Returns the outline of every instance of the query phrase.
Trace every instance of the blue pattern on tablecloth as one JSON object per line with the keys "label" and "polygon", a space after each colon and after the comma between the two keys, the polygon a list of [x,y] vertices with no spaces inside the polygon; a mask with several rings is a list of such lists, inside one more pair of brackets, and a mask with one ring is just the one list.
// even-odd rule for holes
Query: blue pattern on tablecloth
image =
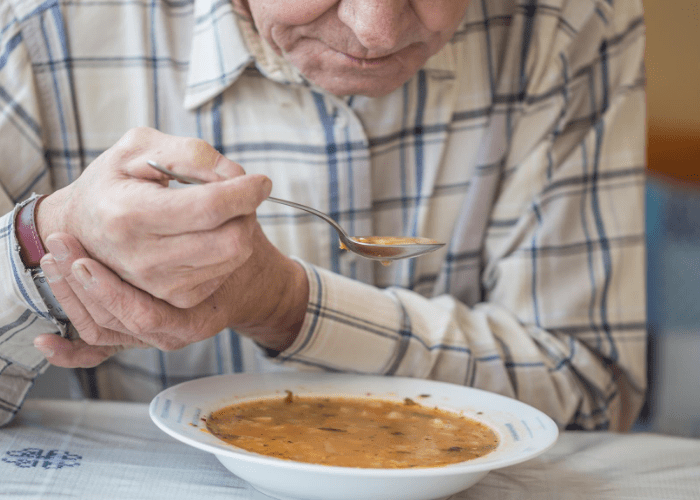
{"label": "blue pattern on tablecloth", "polygon": [[52,449],[46,451],[39,448],[26,448],[19,450],[6,451],[7,457],[3,457],[1,461],[22,468],[32,468],[41,467],[45,469],[60,469],[66,467],[75,467],[81,465],[82,456],[65,451]]}

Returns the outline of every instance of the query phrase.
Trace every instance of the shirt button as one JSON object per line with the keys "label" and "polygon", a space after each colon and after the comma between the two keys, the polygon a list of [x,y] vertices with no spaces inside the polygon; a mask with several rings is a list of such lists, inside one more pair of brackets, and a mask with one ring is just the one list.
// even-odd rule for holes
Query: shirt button
{"label": "shirt button", "polygon": [[338,127],[343,128],[347,127],[348,123],[347,115],[343,112],[338,112],[335,117],[335,125]]}

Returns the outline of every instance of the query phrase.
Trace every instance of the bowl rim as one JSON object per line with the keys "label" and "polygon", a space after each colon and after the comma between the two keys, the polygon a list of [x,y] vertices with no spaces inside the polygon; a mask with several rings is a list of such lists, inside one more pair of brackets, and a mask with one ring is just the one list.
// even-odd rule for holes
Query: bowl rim
{"label": "bowl rim", "polygon": [[[156,414],[160,399],[196,383],[200,384],[209,379],[233,378],[238,379],[266,377],[285,377],[290,384],[295,383],[290,377],[301,374],[304,379],[310,372],[272,372],[270,373],[236,373],[207,376],[180,383],[164,390],[154,397],[149,405],[149,416],[157,427],[175,439],[189,445],[217,456],[280,469],[370,478],[375,477],[399,478],[405,477],[449,476],[495,470],[527,461],[545,452],[555,444],[559,435],[559,428],[551,418],[539,410],[519,400],[484,390],[441,381],[395,376],[370,375],[350,373],[322,373],[328,383],[332,378],[361,377],[366,381],[391,379],[395,381],[408,381],[425,385],[452,385],[455,391],[464,391],[484,397],[507,402],[535,413],[545,429],[545,438],[526,449],[509,456],[489,459],[490,454],[475,459],[437,467],[391,468],[375,468],[347,467],[301,462],[259,454],[238,448],[223,441],[213,444],[194,439],[178,431]],[[486,418],[484,423],[501,435],[500,429],[496,428]],[[202,431],[202,435],[218,440],[215,436]],[[242,398],[252,399],[248,394]],[[270,397],[278,394],[268,393]]]}

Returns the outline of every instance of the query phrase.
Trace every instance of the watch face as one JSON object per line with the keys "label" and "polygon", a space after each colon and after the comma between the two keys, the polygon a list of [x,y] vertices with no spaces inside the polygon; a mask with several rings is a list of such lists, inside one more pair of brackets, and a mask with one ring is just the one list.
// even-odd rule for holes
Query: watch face
{"label": "watch face", "polygon": [[46,278],[41,268],[34,268],[31,272],[34,283],[47,308],[49,316],[62,323],[68,323],[69,319],[62,308],[59,302],[55,297]]}

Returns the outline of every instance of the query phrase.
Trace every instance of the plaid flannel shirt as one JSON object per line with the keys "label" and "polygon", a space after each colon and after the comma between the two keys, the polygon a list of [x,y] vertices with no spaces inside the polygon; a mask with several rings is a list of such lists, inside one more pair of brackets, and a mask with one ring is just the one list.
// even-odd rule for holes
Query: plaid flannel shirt
{"label": "plaid flannel shirt", "polygon": [[646,333],[643,198],[645,161],[644,28],[641,0],[473,0],[455,37],[409,81],[385,98],[335,97],[312,85],[268,47],[226,1],[0,0],[0,214],[0,363],[0,422],[10,420],[47,362],[31,345],[37,333],[58,332],[19,257],[12,214],[33,193],[49,193],[66,185],[132,126],[151,126],[173,135],[201,137],[249,171],[269,175],[275,196],[292,199],[330,213],[354,235],[420,235],[448,242],[440,252],[386,266],[342,252],[332,229],[312,216],[272,204],[262,204],[257,215],[267,236],[283,251],[304,263],[310,283],[309,306],[297,341],[273,360],[231,329],[174,353],[151,349],[122,352],[95,369],[76,371],[92,396],[147,401],[166,386],[189,379],[224,372],[296,369],[355,372],[432,378],[476,387],[518,398],[544,411],[568,428],[625,429],[633,422],[644,395]]}

